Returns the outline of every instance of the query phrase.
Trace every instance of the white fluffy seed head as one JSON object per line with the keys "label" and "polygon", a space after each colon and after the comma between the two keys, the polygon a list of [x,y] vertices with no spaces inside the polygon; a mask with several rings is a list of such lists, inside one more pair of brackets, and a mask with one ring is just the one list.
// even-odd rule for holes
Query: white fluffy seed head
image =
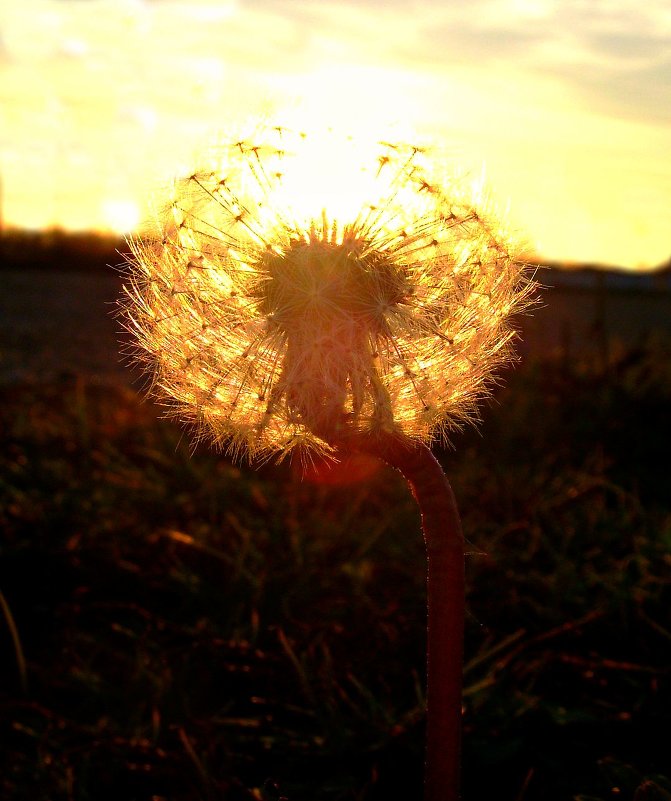
{"label": "white fluffy seed head", "polygon": [[456,185],[437,178],[424,152],[416,147],[381,143],[367,156],[349,139],[343,149],[315,145],[310,137],[273,127],[215,152],[210,163],[175,184],[174,196],[160,217],[158,234],[134,241],[123,305],[127,326],[136,339],[135,355],[151,369],[153,387],[174,409],[235,454],[282,457],[297,447],[324,454],[354,433],[394,432],[420,441],[443,436],[475,417],[478,401],[488,392],[495,370],[512,357],[510,317],[529,305],[533,287],[505,231]]}

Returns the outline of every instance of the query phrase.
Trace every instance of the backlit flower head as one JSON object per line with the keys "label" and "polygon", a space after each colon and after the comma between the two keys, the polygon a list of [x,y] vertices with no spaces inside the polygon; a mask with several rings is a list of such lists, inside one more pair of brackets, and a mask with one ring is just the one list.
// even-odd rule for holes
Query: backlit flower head
{"label": "backlit flower head", "polygon": [[510,316],[528,304],[531,286],[505,232],[458,185],[438,176],[421,148],[379,142],[372,151],[333,136],[318,140],[277,127],[258,131],[253,138],[216,149],[203,167],[175,183],[173,198],[159,219],[159,234],[131,242],[132,258],[123,306],[137,344],[136,355],[151,367],[154,387],[177,411],[236,454],[283,456],[299,445],[322,454],[355,433],[393,432],[421,441],[443,435],[474,417],[478,400],[488,391],[493,371],[512,356]]}

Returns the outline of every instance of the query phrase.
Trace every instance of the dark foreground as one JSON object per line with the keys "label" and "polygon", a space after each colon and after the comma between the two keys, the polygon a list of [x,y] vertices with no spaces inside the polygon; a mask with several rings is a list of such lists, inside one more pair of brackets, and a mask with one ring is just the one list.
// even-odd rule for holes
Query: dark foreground
{"label": "dark foreground", "polygon": [[[290,466],[247,469],[199,447],[194,456],[181,432],[128,389],[64,376],[58,381],[0,389],[0,511],[3,609],[0,615],[0,797],[9,801],[277,801],[365,801],[421,798],[424,649],[424,557],[417,512],[400,477],[364,464],[360,481],[347,486],[303,481]],[[668,468],[671,388],[669,353],[639,352],[599,371],[547,364],[520,368],[487,414],[481,432],[462,435],[441,458],[460,502],[468,545],[468,599],[464,715],[464,800],[503,801],[671,800],[671,473]]]}

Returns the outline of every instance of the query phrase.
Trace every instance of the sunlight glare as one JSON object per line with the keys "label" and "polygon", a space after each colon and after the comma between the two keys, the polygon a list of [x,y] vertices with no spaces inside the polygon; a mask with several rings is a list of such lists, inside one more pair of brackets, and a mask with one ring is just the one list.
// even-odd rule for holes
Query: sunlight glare
{"label": "sunlight glare", "polygon": [[372,131],[384,131],[395,141],[407,141],[425,112],[422,106],[421,83],[411,71],[396,69],[392,66],[376,67],[344,63],[330,63],[326,65],[316,65],[309,73],[291,76],[289,80],[279,82],[278,88],[282,90],[288,103],[295,102],[294,116],[303,129],[332,128],[338,132],[364,138]]}
{"label": "sunlight glare", "polygon": [[336,220],[344,224],[354,221],[366,198],[370,199],[374,188],[377,162],[375,156],[376,146],[373,140],[361,140],[339,135],[331,129],[320,136],[309,136],[301,147],[301,157],[283,179],[281,186],[282,202],[292,210],[294,218],[301,223],[303,227],[327,214],[330,221]]}
{"label": "sunlight glare", "polygon": [[[300,229],[307,230],[314,221],[319,227],[324,219],[331,223],[337,220],[342,236],[342,226],[353,223],[362,212],[370,208],[371,203],[381,202],[392,190],[385,180],[386,172],[382,170],[384,145],[371,131],[391,133],[393,141],[415,145],[419,139],[407,123],[399,135],[400,125],[379,126],[375,105],[370,97],[380,97],[367,86],[373,78],[361,75],[362,80],[348,83],[350,89],[344,94],[340,83],[340,94],[330,90],[329,73],[320,71],[312,76],[309,85],[320,83],[328,98],[328,102],[319,102],[323,95],[315,91],[315,99],[290,110],[284,109],[280,115],[286,127],[286,153],[281,154],[269,171],[282,176],[277,189],[283,207],[288,210]],[[300,159],[292,159],[295,144],[300,149]],[[287,157],[292,166],[285,171],[283,162]],[[416,203],[414,195],[408,202]]]}
{"label": "sunlight glare", "polygon": [[138,224],[140,220],[140,210],[138,206],[134,201],[125,199],[111,199],[104,202],[102,208],[104,224],[110,229],[118,233],[127,233],[133,230]]}

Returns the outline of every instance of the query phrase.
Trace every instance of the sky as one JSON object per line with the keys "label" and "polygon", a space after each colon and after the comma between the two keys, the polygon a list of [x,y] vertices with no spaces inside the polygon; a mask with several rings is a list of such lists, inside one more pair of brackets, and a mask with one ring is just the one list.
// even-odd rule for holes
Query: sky
{"label": "sky", "polygon": [[307,127],[335,126],[349,133],[429,144],[452,169],[486,183],[495,205],[538,257],[554,261],[599,263],[634,268],[657,266],[671,257],[671,1],[655,0],[319,0],[0,0],[0,202],[4,226],[128,231],[145,217],[152,198],[173,176],[189,171],[199,150],[238,131],[242,124],[257,117]]}

